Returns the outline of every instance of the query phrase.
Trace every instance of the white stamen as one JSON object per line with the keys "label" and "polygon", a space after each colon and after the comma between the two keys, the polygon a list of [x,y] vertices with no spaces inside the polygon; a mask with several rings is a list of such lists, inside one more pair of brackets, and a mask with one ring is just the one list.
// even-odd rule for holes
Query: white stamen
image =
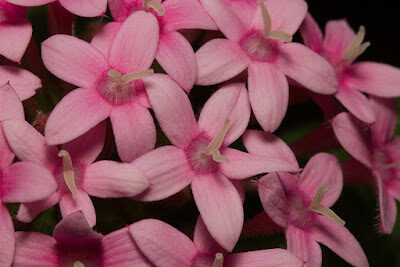
{"label": "white stamen", "polygon": [[120,85],[126,85],[135,80],[141,79],[149,76],[153,74],[154,74],[154,70],[152,69],[147,70],[138,72],[127,73],[127,74],[122,75],[117,71],[110,69],[107,74],[112,80]]}
{"label": "white stamen", "polygon": [[78,261],[76,261],[75,263],[74,261],[73,267],[85,267],[85,266],[82,262]]}
{"label": "white stamen", "polygon": [[224,257],[222,253],[216,253],[214,262],[213,263],[212,267],[223,267],[223,263]]}
{"label": "white stamen", "polygon": [[268,38],[278,40],[282,40],[287,43],[292,41],[293,37],[289,34],[282,31],[271,31],[268,37]]}
{"label": "white stamen", "polygon": [[368,42],[363,43],[365,36],[366,31],[364,26],[360,26],[359,30],[357,34],[353,40],[348,46],[345,50],[342,55],[342,59],[348,61],[352,61],[354,60],[363,53],[365,52],[365,51],[371,44],[372,43]]}
{"label": "white stamen", "polygon": [[264,26],[263,31],[263,35],[265,39],[283,40],[285,42],[291,42],[293,37],[289,34],[282,31],[276,30],[278,31],[272,31],[272,23],[271,18],[267,9],[263,1],[259,0],[256,2],[260,5],[262,16]]}
{"label": "white stamen", "polygon": [[386,170],[390,169],[394,167],[400,167],[400,162],[396,162],[392,163],[383,165],[383,169]]}
{"label": "white stamen", "polygon": [[225,157],[221,155],[219,150],[222,144],[226,134],[229,128],[230,120],[229,118],[226,118],[223,125],[222,126],[216,135],[212,140],[208,146],[207,148],[207,152],[205,152],[209,155],[212,155],[214,161],[219,162],[229,162],[228,158]]}
{"label": "white stamen", "polygon": [[336,214],[329,208],[324,206],[320,204],[323,197],[326,191],[332,187],[329,185],[324,185],[319,188],[310,206],[309,207],[310,210],[318,213],[324,216],[328,219],[340,225],[345,225],[345,221],[344,221]]}
{"label": "white stamen", "polygon": [[69,153],[65,150],[61,150],[58,154],[58,156],[63,158],[63,172],[64,180],[68,188],[71,192],[74,199],[77,195],[77,188],[75,182],[72,160]]}
{"label": "white stamen", "polygon": [[151,8],[160,16],[163,16],[165,14],[165,10],[164,8],[159,2],[150,0],[143,0],[142,10],[148,11],[150,7]]}

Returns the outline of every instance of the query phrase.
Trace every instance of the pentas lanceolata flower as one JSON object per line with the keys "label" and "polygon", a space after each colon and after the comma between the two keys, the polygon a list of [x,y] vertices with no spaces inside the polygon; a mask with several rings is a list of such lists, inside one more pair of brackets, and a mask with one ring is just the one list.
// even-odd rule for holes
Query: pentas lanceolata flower
{"label": "pentas lanceolata flower", "polygon": [[26,70],[12,66],[0,66],[0,86],[5,85],[3,84],[9,83],[13,88],[18,95],[21,100],[25,100],[35,95],[37,89],[42,88],[41,80],[36,76],[30,72]]}
{"label": "pentas lanceolata flower", "polygon": [[396,127],[397,115],[397,100],[393,99],[387,99],[374,97],[370,97],[369,104],[376,117],[376,122],[370,127],[364,124],[349,113],[343,113],[339,114],[333,119],[332,124],[335,133],[340,143],[354,158],[360,162],[370,170],[370,175],[366,175],[362,178],[367,181],[371,177],[376,185],[379,198],[380,222],[380,229],[383,233],[390,234],[396,221],[396,217],[397,209],[395,199],[400,200],[400,138],[393,136]]}

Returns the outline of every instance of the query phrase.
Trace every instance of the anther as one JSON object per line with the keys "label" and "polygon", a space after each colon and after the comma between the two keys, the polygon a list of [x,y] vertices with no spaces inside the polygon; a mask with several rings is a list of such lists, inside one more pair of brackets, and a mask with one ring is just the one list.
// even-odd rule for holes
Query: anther
{"label": "anther", "polygon": [[331,186],[329,185],[324,185],[319,188],[310,206],[309,207],[310,210],[318,213],[324,216],[328,219],[340,225],[345,225],[345,221],[344,221],[336,214],[329,208],[324,206],[320,204],[324,195],[327,190],[331,188]]}
{"label": "anther", "polygon": [[363,43],[365,36],[366,31],[364,26],[360,26],[359,30],[357,34],[353,40],[348,46],[345,50],[342,55],[342,59],[348,61],[352,61],[354,60],[363,53],[365,52],[365,51],[371,44],[372,43],[368,42]]}
{"label": "anther", "polygon": [[262,16],[264,26],[263,31],[263,35],[265,39],[283,40],[285,42],[291,42],[293,37],[289,34],[282,31],[276,30],[278,31],[272,31],[272,23],[271,18],[267,9],[263,1],[259,0],[256,2],[260,5]]}
{"label": "anther", "polygon": [[74,172],[72,162],[72,160],[69,153],[65,150],[61,150],[58,154],[58,156],[63,158],[63,174],[64,180],[68,188],[71,192],[74,199],[77,195],[77,188],[75,183]]}
{"label": "anther", "polygon": [[223,267],[223,262],[224,258],[222,253],[216,253],[214,262],[213,263],[212,267]]}
{"label": "anther", "polygon": [[229,128],[230,120],[229,118],[226,118],[223,125],[207,147],[207,151],[206,154],[211,155],[212,155],[213,160],[217,162],[229,162],[228,158],[225,157],[221,155],[219,150],[222,144],[226,134]]}
{"label": "anther", "polygon": [[165,10],[164,8],[159,2],[150,0],[143,0],[142,10],[148,11],[150,7],[151,8],[160,16],[163,16],[165,14]]}
{"label": "anther", "polygon": [[117,71],[111,69],[111,70],[108,71],[107,74],[113,81],[120,85],[126,85],[135,80],[142,79],[151,75],[154,74],[154,70],[152,69],[147,70],[143,71],[137,72],[128,73],[123,75],[121,74]]}

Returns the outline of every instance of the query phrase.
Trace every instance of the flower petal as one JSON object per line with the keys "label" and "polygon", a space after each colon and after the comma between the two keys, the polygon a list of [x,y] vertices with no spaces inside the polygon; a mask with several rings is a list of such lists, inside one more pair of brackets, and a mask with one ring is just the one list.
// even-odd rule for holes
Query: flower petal
{"label": "flower petal", "polygon": [[196,121],[194,115],[191,104],[187,96],[179,86],[166,75],[160,74],[155,74],[151,76],[143,79],[149,99],[158,122],[171,143],[180,148],[184,148],[193,138],[197,137],[200,132]]}
{"label": "flower petal", "polygon": [[80,190],[78,190],[75,198],[73,198],[71,192],[66,192],[61,198],[60,203],[60,208],[62,216],[65,217],[69,215],[78,211],[82,211],[90,227],[93,227],[96,223],[96,215],[94,207],[92,202],[90,198],[87,193]]}
{"label": "flower petal", "polygon": [[13,119],[20,119],[24,120],[25,117],[23,108],[22,103],[18,96],[16,92],[10,84],[6,84],[1,86],[0,87],[0,121],[3,121]]}
{"label": "flower petal", "polygon": [[55,206],[60,200],[61,196],[59,191],[57,191],[45,199],[34,202],[28,203],[22,203],[19,207],[18,212],[16,218],[18,220],[25,223],[29,223],[33,221],[37,215],[51,207]]}
{"label": "flower petal", "polygon": [[383,183],[382,178],[378,173],[374,172],[375,179],[376,181],[379,199],[380,224],[380,229],[382,233],[387,234],[391,233],[396,222],[397,208],[395,200],[393,196],[389,192]]}
{"label": "flower petal", "polygon": [[305,17],[307,13],[307,3],[303,0],[267,0],[266,3],[266,7],[270,15],[272,23],[272,30],[277,30],[285,32],[292,35],[297,31]]}
{"label": "flower petal", "polygon": [[0,36],[4,37],[0,43],[0,55],[4,55],[4,56],[12,61],[16,62],[20,62],[27,48],[31,38],[32,34],[32,25],[27,19],[21,18],[17,21],[19,22],[5,24],[1,23],[0,26]]}
{"label": "flower petal", "polygon": [[130,232],[139,248],[150,261],[156,266],[172,266],[170,267],[179,266],[192,266],[192,260],[197,254],[196,249],[192,241],[185,235],[173,227],[161,221],[153,219],[145,219],[147,220],[142,220],[133,224],[128,227]]}
{"label": "flower petal", "polygon": [[383,145],[384,144],[391,139],[394,134],[396,128],[397,116],[397,109],[398,103],[397,99],[388,99],[376,97],[370,97],[369,99],[371,107],[374,111],[376,117],[376,121],[372,126],[372,141],[375,146]]}
{"label": "flower petal", "polygon": [[185,91],[189,93],[195,83],[197,74],[197,64],[193,48],[186,38],[179,33],[174,31],[173,32],[163,33],[160,37],[158,48],[156,55],[156,59],[161,66],[171,78],[179,84]]}
{"label": "flower petal", "polygon": [[303,45],[298,43],[288,43],[280,46],[280,55],[277,61],[277,65],[285,74],[311,91],[321,94],[332,94],[336,92],[338,83],[337,81],[335,72],[332,66],[325,59],[314,52],[310,49]]}
{"label": "flower petal", "polygon": [[226,85],[222,87],[210,97],[203,107],[198,122],[200,129],[206,131],[209,136],[214,137],[223,125],[226,118],[230,119],[229,128],[224,139],[224,145],[228,146],[240,137],[247,127],[250,116],[250,105],[245,84],[241,83],[231,83],[233,84]]}
{"label": "flower petal", "polygon": [[109,116],[111,111],[111,106],[100,97],[96,91],[88,89],[83,89],[79,88],[72,91],[61,100],[51,113],[46,124],[45,131],[45,136],[47,144],[60,144],[68,142],[82,135],[98,124]]}
{"label": "flower petal", "polygon": [[325,29],[324,49],[326,51],[331,63],[334,64],[342,60],[342,56],[344,52],[351,42],[352,42],[356,35],[352,28],[349,25],[346,20],[342,19],[340,20],[332,20],[327,22]]}
{"label": "flower petal", "polygon": [[0,190],[1,188],[1,197],[2,201],[10,203],[11,202],[32,202],[44,199],[56,191],[57,185],[52,174],[45,168],[34,163],[28,162],[17,162],[6,169],[2,175]]}
{"label": "flower petal", "polygon": [[120,29],[122,24],[118,22],[110,22],[103,26],[96,34],[91,41],[90,44],[99,50],[104,56],[108,58],[109,52],[113,42],[117,34]]}
{"label": "flower petal", "polygon": [[241,200],[237,190],[227,178],[222,175],[211,175],[207,176],[198,177],[192,181],[192,192],[201,216],[210,233],[213,237],[222,247],[231,252],[239,238],[243,224],[243,209]]}
{"label": "flower petal", "polygon": [[94,86],[99,78],[108,68],[108,64],[105,57],[96,49],[88,43],[75,37],[59,34],[51,37],[42,43],[42,56],[43,62],[47,69],[59,78],[77,86],[85,88],[90,88]]}
{"label": "flower petal", "polygon": [[210,255],[214,255],[219,252],[225,254],[225,249],[222,248],[214,239],[210,234],[208,230],[201,217],[199,216],[197,220],[194,232],[193,241],[197,251],[200,253],[208,254]]}
{"label": "flower petal", "polygon": [[195,54],[198,66],[198,71],[196,84],[201,85],[210,85],[222,82],[234,77],[246,69],[249,65],[251,60],[242,50],[238,44],[226,39],[213,39],[202,46]]}
{"label": "flower petal", "polygon": [[7,2],[17,5],[24,6],[39,6],[56,1],[57,0],[7,0]]}
{"label": "flower petal", "polygon": [[300,30],[301,35],[305,45],[311,49],[312,50],[319,54],[323,49],[323,35],[320,28],[312,16],[308,13],[305,18],[301,25]]}
{"label": "flower petal", "polygon": [[11,266],[14,256],[15,241],[14,234],[14,228],[13,224],[12,219],[7,208],[4,204],[0,202],[0,266]]}
{"label": "flower petal", "polygon": [[249,95],[250,100],[253,111],[257,120],[265,131],[273,132],[279,127],[286,113],[289,97],[289,89],[287,80],[284,74],[273,66],[266,64],[251,64],[248,69],[249,75],[248,79]]}
{"label": "flower petal", "polygon": [[60,4],[69,11],[74,14],[83,17],[95,17],[103,15],[106,11],[107,7],[107,0],[86,0],[83,2],[80,0],[59,0]]}
{"label": "flower petal", "polygon": [[356,159],[368,167],[372,167],[372,159],[369,140],[364,126],[355,118],[349,113],[339,113],[332,121],[332,126],[336,136],[338,140],[343,147],[348,152]]}
{"label": "flower petal", "polygon": [[0,170],[2,170],[8,167],[13,162],[15,155],[13,151],[11,149],[7,141],[3,131],[2,126],[3,123],[0,122],[0,166]]}
{"label": "flower petal", "polygon": [[156,141],[156,128],[152,117],[149,111],[144,107],[139,104],[133,103],[114,108],[111,113],[110,117],[111,121],[118,153],[123,162],[130,162],[136,158],[148,152],[154,148]]}
{"label": "flower petal", "polygon": [[42,88],[41,80],[36,76],[30,72],[26,70],[12,66],[0,66],[0,85],[4,84],[8,81],[18,95],[21,100],[25,100],[35,95],[37,89]]}
{"label": "flower petal", "polygon": [[152,151],[140,157],[131,163],[142,171],[149,180],[150,184],[151,184],[149,188],[136,198],[142,201],[154,201],[166,198],[178,192],[191,183],[195,176],[187,161],[186,154],[181,150],[172,146],[163,146]]}
{"label": "flower petal", "polygon": [[128,73],[136,71],[143,71],[149,69],[154,59],[159,40],[159,26],[157,20],[154,15],[143,11],[137,11],[130,15],[125,21],[116,35],[111,47],[108,58],[111,65],[121,72]]}

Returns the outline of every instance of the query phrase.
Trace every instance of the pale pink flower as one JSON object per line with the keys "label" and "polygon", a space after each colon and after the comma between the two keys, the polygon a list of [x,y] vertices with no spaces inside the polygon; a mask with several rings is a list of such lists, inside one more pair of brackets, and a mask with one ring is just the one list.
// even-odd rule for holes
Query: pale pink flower
{"label": "pale pink flower", "polygon": [[16,239],[15,256],[13,266],[18,267],[23,267],[27,266],[36,267],[57,267],[72,266],[76,267],[87,266],[111,267],[118,266],[124,267],[137,266],[150,266],[147,260],[137,248],[131,236],[127,227],[118,230],[104,236],[92,230],[82,213],[78,211],[64,218],[61,222],[56,225],[52,236],[36,232],[15,232]]}
{"label": "pale pink flower", "polygon": [[307,5],[303,0],[272,0],[264,2],[258,1],[259,6],[254,13],[251,25],[246,25],[232,9],[220,0],[200,0],[203,5],[227,39],[213,39],[201,47],[196,53],[196,57],[198,65],[198,75],[196,84],[203,85],[216,84],[227,80],[248,69],[248,81],[249,97],[252,108],[257,120],[265,131],[271,132],[277,129],[285,115],[288,103],[289,88],[286,75],[313,91],[322,94],[332,94],[336,92],[337,83],[334,70],[326,60],[303,45],[298,43],[290,43],[293,35],[306,15]]}
{"label": "pale pink flower", "polygon": [[102,16],[106,12],[107,6],[107,0],[5,0],[8,2],[17,5],[29,7],[32,6],[39,6],[47,4],[53,2],[57,1],[66,9],[72,13],[79,16],[86,17],[93,17]]}
{"label": "pale pink flower", "polygon": [[26,8],[20,7],[9,3],[5,0],[0,0],[0,35],[2,39],[0,43],[0,54],[11,60],[15,62],[20,62],[30,41],[32,34],[32,26],[30,22],[25,18]]}
{"label": "pale pink flower", "polygon": [[390,234],[396,221],[396,215],[397,211],[395,199],[400,200],[400,137],[393,136],[395,131],[397,118],[397,100],[373,97],[370,97],[369,104],[376,117],[376,121],[373,125],[369,127],[354,117],[349,113],[342,113],[338,115],[333,119],[332,124],[336,136],[343,147],[357,160],[369,169],[370,173],[360,172],[357,174],[367,182],[371,175],[375,181],[379,198],[380,220],[380,228],[383,233]]}
{"label": "pale pink flower", "polygon": [[9,120],[3,123],[4,131],[10,146],[18,158],[24,162],[33,162],[43,166],[52,173],[51,179],[57,182],[57,191],[46,199],[37,202],[21,205],[17,215],[17,219],[24,222],[30,222],[41,212],[59,203],[62,216],[64,217],[76,211],[81,210],[92,227],[96,222],[96,213],[89,195],[104,198],[132,197],[146,189],[149,185],[146,176],[132,164],[122,163],[104,160],[93,163],[103,149],[105,134],[105,122],[101,123],[84,135],[71,142],[64,144],[60,152],[56,146],[47,145],[43,136],[28,123],[22,120]]}
{"label": "pale pink flower", "polygon": [[149,105],[142,78],[152,74],[153,70],[149,69],[154,59],[159,40],[159,29],[157,21],[154,16],[143,11],[138,11],[131,15],[122,25],[112,44],[108,55],[104,55],[96,48],[84,41],[74,37],[65,35],[56,35],[42,43],[42,55],[44,64],[53,74],[66,81],[79,87],[64,97],[51,113],[45,128],[46,142],[51,145],[65,143],[83,134],[103,120],[110,117],[118,152],[123,161],[129,162],[154,148],[156,140],[156,131],[152,116],[148,110]]}
{"label": "pale pink flower", "polygon": [[317,24],[311,16],[308,14],[301,27],[301,31],[305,44],[313,50],[326,58],[332,65],[335,69],[338,81],[338,90],[335,96],[351,113],[359,119],[367,123],[373,123],[376,119],[372,107],[369,103],[368,98],[362,93],[366,93],[381,97],[400,97],[400,69],[389,65],[373,62],[363,62],[353,63],[367,48],[371,44],[368,42],[364,42],[365,32],[365,28],[361,26],[357,34],[353,31],[345,20],[337,20],[329,21],[326,25],[324,38],[320,29]]}
{"label": "pale pink flower", "polygon": [[13,88],[18,95],[21,100],[25,100],[35,95],[37,89],[42,88],[41,80],[36,76],[30,72],[26,70],[12,66],[8,66],[2,65],[0,68],[0,87],[8,82]]}
{"label": "pale pink flower", "polygon": [[166,267],[183,266],[181,267],[200,266],[204,267],[241,266],[263,267],[274,266],[303,266],[303,262],[285,249],[271,249],[229,254],[228,256],[224,249],[218,245],[209,233],[201,218],[200,217],[197,221],[192,241],[185,235],[173,227],[161,221],[153,219],[148,219],[140,221],[128,226],[129,230],[135,241],[139,249],[155,266]]}
{"label": "pale pink flower", "polygon": [[330,209],[339,197],[343,186],[343,178],[338,160],[332,155],[325,153],[319,153],[310,159],[301,174],[294,174],[280,172],[266,175],[258,181],[258,190],[261,202],[267,214],[273,221],[284,229],[287,241],[288,250],[303,260],[309,266],[321,266],[322,256],[320,247],[317,242],[324,244],[349,263],[356,266],[368,266],[368,261],[359,243],[349,231],[343,226],[345,222]]}

